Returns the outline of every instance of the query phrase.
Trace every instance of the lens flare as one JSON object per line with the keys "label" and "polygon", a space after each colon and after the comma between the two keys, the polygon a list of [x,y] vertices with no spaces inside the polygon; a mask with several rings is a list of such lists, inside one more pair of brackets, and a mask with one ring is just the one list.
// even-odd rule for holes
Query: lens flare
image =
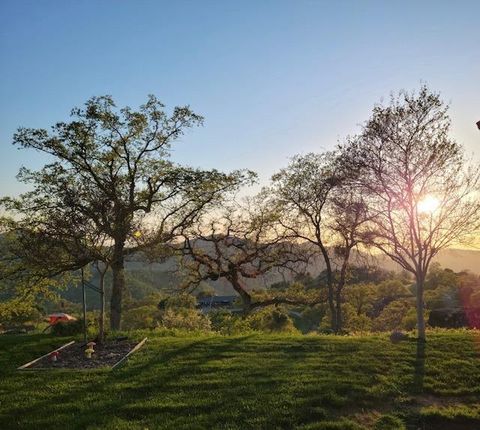
{"label": "lens flare", "polygon": [[418,212],[423,213],[433,213],[440,205],[440,201],[436,198],[432,196],[426,196],[424,199],[418,202]]}

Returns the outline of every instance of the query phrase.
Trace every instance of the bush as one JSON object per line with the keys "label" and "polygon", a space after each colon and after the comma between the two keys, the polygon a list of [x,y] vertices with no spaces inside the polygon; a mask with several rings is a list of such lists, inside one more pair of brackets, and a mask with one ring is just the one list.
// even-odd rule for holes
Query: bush
{"label": "bush", "polygon": [[[54,325],[51,330],[52,334],[59,336],[72,336],[77,335],[83,333],[83,319],[77,319],[79,320],[68,322],[60,322]],[[88,328],[88,321],[87,323],[87,330]]]}
{"label": "bush", "polygon": [[250,326],[247,320],[226,310],[218,310],[209,313],[208,316],[211,323],[211,327],[214,331],[224,335],[234,335],[243,333],[247,332],[251,330]]}
{"label": "bush", "polygon": [[128,330],[141,329],[145,328],[150,329],[155,327],[158,323],[160,319],[160,313],[155,305],[146,305],[134,308],[124,312],[123,319],[123,329]]}
{"label": "bush", "polygon": [[211,327],[210,320],[204,315],[195,309],[185,308],[180,308],[176,309],[168,308],[163,313],[160,323],[163,328],[170,329],[176,329],[194,331],[210,331]]}
{"label": "bush", "polygon": [[403,321],[410,309],[411,305],[408,300],[397,300],[392,302],[385,306],[379,316],[374,320],[373,329],[377,331],[388,331],[402,329],[403,327]]}
{"label": "bush", "polygon": [[160,301],[158,305],[158,309],[163,310],[175,308],[181,308],[196,309],[197,300],[194,296],[187,294],[180,294],[176,295],[170,296]]}
{"label": "bush", "polygon": [[367,315],[362,313],[358,314],[355,309],[351,304],[347,303],[342,306],[343,328],[350,332],[363,332],[370,331],[372,327],[372,321]]}
{"label": "bush", "polygon": [[293,333],[297,332],[292,320],[285,308],[279,307],[268,307],[255,312],[247,317],[247,321],[250,327],[254,330],[269,332],[284,332]]}
{"label": "bush", "polygon": [[301,313],[300,318],[296,319],[294,323],[296,327],[304,333],[307,333],[318,329],[319,325],[324,317],[326,312],[326,307],[323,303],[319,305],[311,306],[306,307]]}
{"label": "bush", "polygon": [[414,308],[410,308],[402,320],[402,327],[404,330],[411,331],[415,329],[417,325],[417,318],[416,309]]}

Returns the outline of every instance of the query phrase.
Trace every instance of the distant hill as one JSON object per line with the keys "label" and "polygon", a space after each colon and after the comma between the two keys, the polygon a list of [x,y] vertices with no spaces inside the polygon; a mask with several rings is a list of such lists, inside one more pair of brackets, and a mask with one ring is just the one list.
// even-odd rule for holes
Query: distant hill
{"label": "distant hill", "polygon": [[[480,274],[480,250],[452,249],[454,248],[442,250],[433,261],[437,262],[444,268],[449,268],[456,272],[467,270],[476,274]],[[379,266],[388,270],[400,270],[399,266],[386,256],[377,257]]]}
{"label": "distant hill", "polygon": [[[148,263],[137,258],[133,261],[129,261],[125,263],[127,287],[126,295],[136,299],[140,299],[152,293],[160,291],[170,291],[178,285],[179,279],[176,275],[176,263],[174,259],[170,259],[162,263]],[[451,269],[457,272],[467,270],[476,274],[480,274],[480,250],[448,249],[441,252],[434,261],[440,263],[442,267]],[[283,276],[275,271],[266,276],[255,279],[248,279],[244,281],[248,288],[260,290],[266,288],[273,283],[283,281]],[[383,269],[397,271],[402,269],[387,256],[379,255],[369,259],[370,263],[378,266]],[[230,284],[224,279],[206,282],[213,287],[217,295],[229,295],[236,294]],[[81,289],[73,286],[62,293],[63,297],[78,304],[81,300]],[[319,259],[308,268],[309,272],[314,276],[318,275],[324,268],[323,260]],[[87,302],[94,308],[98,308],[98,295],[92,291],[87,290]],[[109,298],[111,279],[111,272],[106,276],[107,301]],[[353,258],[359,265],[363,263],[365,256],[357,254]],[[96,285],[98,280],[95,274],[90,281]]]}

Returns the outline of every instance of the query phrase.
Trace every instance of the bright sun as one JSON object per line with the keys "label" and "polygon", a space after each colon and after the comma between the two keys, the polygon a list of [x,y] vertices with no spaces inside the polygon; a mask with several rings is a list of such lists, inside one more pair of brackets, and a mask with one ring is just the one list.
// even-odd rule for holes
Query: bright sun
{"label": "bright sun", "polygon": [[432,213],[439,207],[440,203],[438,199],[434,197],[429,195],[430,196],[427,196],[422,200],[418,202],[418,212],[423,213]]}

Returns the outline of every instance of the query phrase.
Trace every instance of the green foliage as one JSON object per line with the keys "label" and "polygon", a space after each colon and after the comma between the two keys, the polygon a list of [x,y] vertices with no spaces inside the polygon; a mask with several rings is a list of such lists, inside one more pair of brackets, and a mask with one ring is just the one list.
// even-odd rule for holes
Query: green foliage
{"label": "green foliage", "polygon": [[244,318],[239,315],[232,314],[232,313],[226,310],[217,310],[209,313],[208,316],[210,320],[212,330],[223,335],[236,335],[244,333],[248,333],[251,329],[249,322]]}
{"label": "green foliage", "polygon": [[180,294],[167,297],[162,303],[162,307],[163,305],[165,309],[169,309],[182,308],[194,310],[196,307],[197,302],[195,296],[188,294]]}
{"label": "green foliage", "polygon": [[344,290],[344,295],[345,301],[353,306],[357,314],[368,313],[372,310],[372,306],[377,297],[378,293],[377,288],[374,284],[368,283],[359,283],[355,284],[347,285]]}
{"label": "green foliage", "polygon": [[378,285],[377,290],[377,294],[376,292],[377,297],[382,297],[393,298],[407,296],[413,295],[405,285],[404,285],[402,281],[398,279],[390,279],[382,282]]}
{"label": "green foliage", "polygon": [[[402,319],[402,328],[406,330],[410,331],[415,329],[417,325],[417,318],[416,309],[413,307],[411,307]],[[428,316],[427,312],[425,312],[425,318],[427,321],[428,317]]]}
{"label": "green foliage", "polygon": [[[51,327],[51,334],[57,336],[75,336],[83,333],[84,329],[83,323],[83,319],[80,315],[75,321],[66,322],[62,322],[58,323]],[[87,332],[88,336],[95,337],[98,333],[98,315],[93,312],[87,312],[86,318],[87,322]]]}
{"label": "green foliage", "polygon": [[278,332],[293,333],[297,331],[294,326],[293,322],[286,309],[279,306],[273,307],[266,307],[251,314],[247,317],[247,321],[250,327],[254,330],[269,332]]}
{"label": "green foliage", "polygon": [[397,300],[392,302],[385,306],[380,314],[374,321],[373,325],[373,329],[377,331],[389,331],[403,328],[403,320],[407,315],[412,305],[408,300]]}
{"label": "green foliage", "polygon": [[125,330],[129,330],[147,328],[155,328],[158,323],[160,319],[160,313],[155,305],[144,305],[129,309],[124,312],[124,316],[123,327]]}
{"label": "green foliage", "polygon": [[295,325],[298,329],[304,333],[306,333],[317,330],[326,313],[326,305],[322,304],[317,305],[305,307],[301,313],[300,318],[295,318]]}
{"label": "green foliage", "polygon": [[66,322],[60,322],[51,327],[51,334],[58,336],[72,336],[77,335],[83,333],[83,319],[77,319],[76,321]]}
{"label": "green foliage", "polygon": [[42,278],[36,278],[27,272],[15,280],[5,280],[0,283],[0,324],[7,327],[9,326],[26,322],[39,322],[42,317],[42,309],[48,300],[52,301],[57,299],[57,292],[64,286],[64,278],[59,278],[54,280]]}
{"label": "green foliage", "polygon": [[29,322],[38,322],[41,318],[41,314],[37,308],[37,304],[33,301],[26,301],[18,297],[0,302],[0,328],[6,328]]}
{"label": "green foliage", "polygon": [[167,308],[163,313],[160,320],[160,325],[165,328],[170,329],[177,329],[181,330],[206,332],[210,331],[211,327],[210,320],[204,315],[195,309],[187,308],[180,308],[176,309],[172,308]]}
{"label": "green foliage", "polygon": [[362,313],[358,314],[354,306],[348,303],[344,304],[342,309],[343,315],[343,323],[344,329],[350,332],[369,332],[372,328],[372,320],[366,314]]}

